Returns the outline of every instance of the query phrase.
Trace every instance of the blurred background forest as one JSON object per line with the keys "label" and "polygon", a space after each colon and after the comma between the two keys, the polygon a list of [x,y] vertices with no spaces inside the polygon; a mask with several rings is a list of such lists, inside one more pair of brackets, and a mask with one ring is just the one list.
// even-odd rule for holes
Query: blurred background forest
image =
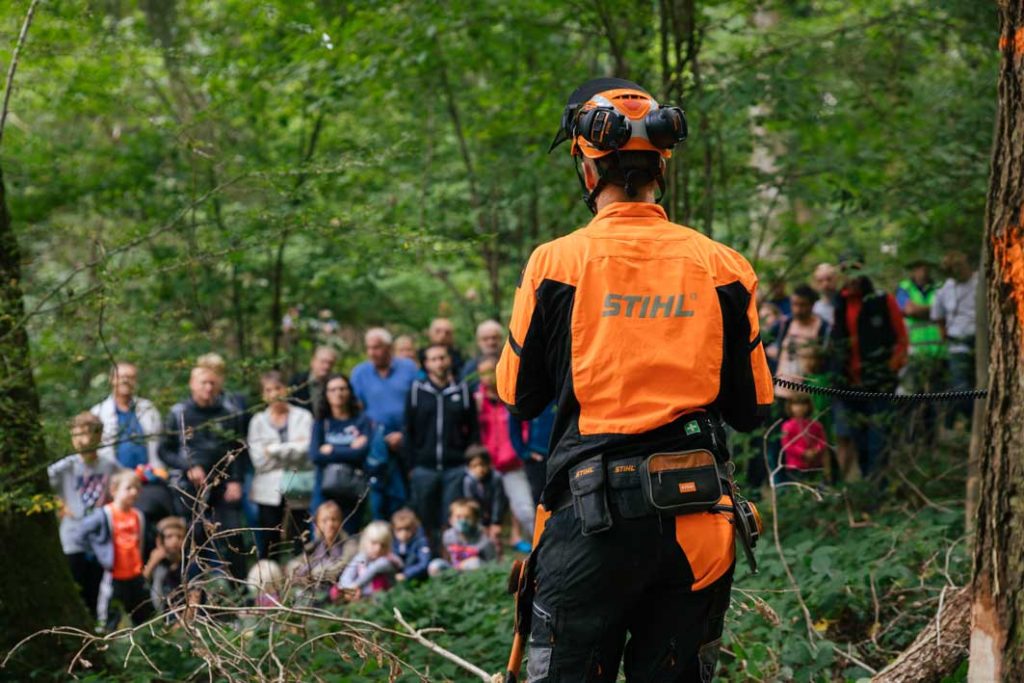
{"label": "blurred background forest", "polygon": [[[546,154],[569,92],[594,75],[616,75],[646,85],[660,101],[682,105],[690,119],[690,138],[673,156],[666,206],[671,217],[737,249],[753,263],[763,282],[805,283],[814,265],[855,246],[867,255],[869,273],[890,292],[913,256],[937,259],[949,247],[977,254],[981,239],[994,115],[998,28],[995,3],[966,0],[663,0],[377,2],[205,0],[62,0],[41,4],[21,59],[2,149],[9,207],[22,252],[28,329],[50,452],[67,453],[66,420],[105,395],[110,358],[133,361],[140,367],[141,393],[165,407],[184,396],[188,369],[198,354],[215,350],[229,358],[229,385],[251,391],[260,370],[304,369],[320,314],[337,323],[344,368],[362,359],[361,332],[372,324],[419,335],[439,313],[453,319],[460,344],[471,349],[474,325],[488,317],[507,320],[517,275],[532,247],[588,221],[566,149]],[[935,478],[967,455],[964,448],[915,462],[914,482],[925,491],[857,523],[846,499],[786,501],[794,527],[785,545],[809,594],[797,598],[786,589],[783,563],[769,555],[758,581],[738,580],[738,619],[727,642],[738,680],[858,678],[891,659],[932,615],[943,585],[966,582],[962,473]],[[460,642],[501,663],[510,604],[475,613],[469,632],[493,616],[494,640]],[[8,63],[24,14],[23,3],[6,3],[0,13],[0,62]],[[438,618],[438,604],[398,593],[407,617],[420,605],[422,619]],[[861,644],[844,658],[830,640]],[[470,591],[501,593],[477,578]],[[798,600],[808,602],[814,619],[804,620]]]}
{"label": "blurred background forest", "polygon": [[[691,119],[691,138],[675,155],[667,206],[672,217],[738,249],[753,262],[763,280],[804,281],[815,264],[857,244],[890,290],[911,256],[937,256],[953,245],[973,252],[980,239],[995,100],[996,16],[991,3],[809,0],[632,3],[464,2],[190,2],[94,0],[43,4],[26,48],[4,142],[10,208],[23,251],[26,301],[45,416],[58,422],[104,395],[109,356],[137,361],[144,369],[143,389],[165,404],[160,387],[183,386],[190,358],[213,348],[228,356],[236,386],[272,364],[305,366],[310,340],[281,332],[281,320],[294,305],[309,319],[325,308],[347,329],[387,322],[396,332],[420,331],[440,312],[452,316],[461,342],[469,347],[476,321],[507,317],[517,273],[535,244],[570,231],[588,221],[566,152],[546,153],[569,91],[594,74],[615,74],[646,84],[660,100],[682,104]],[[10,3],[2,24],[4,50],[13,47],[22,14]]]}

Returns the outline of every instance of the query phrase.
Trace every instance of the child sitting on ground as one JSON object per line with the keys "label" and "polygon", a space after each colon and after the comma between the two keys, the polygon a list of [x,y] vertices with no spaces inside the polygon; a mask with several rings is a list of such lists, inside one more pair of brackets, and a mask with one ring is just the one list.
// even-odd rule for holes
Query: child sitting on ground
{"label": "child sitting on ground", "polygon": [[490,464],[490,456],[482,445],[470,445],[466,451],[466,473],[462,479],[462,486],[459,497],[475,501],[479,508],[481,525],[496,548],[501,548],[502,520],[508,507],[508,500],[505,496],[505,489],[502,477]]}
{"label": "child sitting on ground", "polygon": [[77,453],[63,458],[48,467],[49,482],[62,502],[59,532],[62,548],[70,566],[72,576],[79,587],[83,599],[93,619],[97,619],[97,602],[104,570],[92,554],[90,548],[77,540],[77,532],[83,520],[106,502],[110,477],[121,468],[114,460],[98,455],[103,426],[99,418],[89,412],[82,412],[73,419],[71,427],[72,444]]}
{"label": "child sitting on ground", "polygon": [[820,470],[823,465],[824,455],[828,445],[822,424],[811,417],[813,408],[811,398],[805,394],[799,394],[786,401],[786,410],[789,417],[782,425],[781,448],[784,466],[791,471],[787,474],[798,479],[801,473],[811,470]]}
{"label": "child sitting on ground", "polygon": [[478,504],[480,512],[480,522],[496,548],[500,548],[501,523],[507,508],[507,501],[501,474],[493,469],[488,451],[480,445],[474,445],[466,449],[466,472],[463,478],[459,497],[473,500]]}
{"label": "child sitting on ground", "polygon": [[[142,557],[145,519],[141,511],[133,507],[140,491],[140,483],[133,470],[123,470],[111,476],[110,491],[113,499],[111,503],[95,511],[83,521],[78,531],[78,539],[81,544],[91,548],[102,566],[112,575],[112,598],[118,600],[129,613],[133,624],[137,626],[152,617],[154,612],[143,574],[143,561]],[[108,623],[108,627],[115,627],[117,623]]]}
{"label": "child sitting on ground", "polygon": [[465,571],[479,568],[483,562],[491,561],[497,559],[497,552],[495,546],[488,535],[484,533],[479,524],[480,516],[479,506],[475,500],[462,498],[452,502],[449,508],[450,514],[449,520],[450,528],[445,531],[442,538],[446,559],[434,559],[428,569],[430,576],[436,576],[446,569]]}
{"label": "child sitting on ground", "polygon": [[143,575],[150,583],[150,596],[155,609],[161,612],[170,607],[175,607],[183,602],[183,596],[180,591],[182,583],[182,550],[187,529],[185,520],[181,517],[171,516],[161,519],[156,526],[156,544],[143,571]]}
{"label": "child sitting on ground", "polygon": [[316,531],[316,540],[306,546],[304,555],[293,559],[288,565],[289,575],[293,578],[300,589],[307,589],[325,598],[330,589],[337,581],[346,565],[354,558],[358,551],[358,543],[342,529],[343,518],[340,506],[332,500],[326,500],[317,509],[314,524]]}
{"label": "child sitting on ground", "polygon": [[373,521],[360,533],[359,552],[344,570],[338,583],[331,591],[331,599],[352,601],[388,590],[393,585],[395,576],[402,568],[402,561],[391,552],[392,540],[390,525],[383,521]]}
{"label": "child sitting on ground", "polygon": [[415,512],[408,508],[404,508],[395,512],[391,519],[394,534],[393,553],[402,560],[404,568],[395,577],[397,581],[413,581],[427,578],[431,554],[428,541]]}
{"label": "child sitting on ground", "polygon": [[284,585],[284,574],[279,564],[275,560],[263,559],[255,563],[248,573],[246,581],[248,590],[254,606],[259,607],[269,607],[280,606],[281,602],[280,593]]}

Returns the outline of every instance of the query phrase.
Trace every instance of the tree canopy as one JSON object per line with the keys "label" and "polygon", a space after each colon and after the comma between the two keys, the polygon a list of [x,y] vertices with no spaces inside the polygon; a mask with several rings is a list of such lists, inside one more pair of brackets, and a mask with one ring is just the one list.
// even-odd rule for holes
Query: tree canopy
{"label": "tree canopy", "polygon": [[[851,245],[862,246],[879,272],[894,272],[905,259],[980,239],[993,110],[995,11],[987,3],[929,2],[661,2],[624,7],[615,3],[350,3],[320,2],[44,2],[27,45],[12,104],[4,155],[11,207],[26,258],[26,293],[45,414],[61,418],[96,394],[92,381],[114,356],[143,360],[156,388],[181,377],[183,359],[214,346],[253,366],[303,359],[283,357],[279,319],[291,305],[328,309],[347,326],[386,323],[417,331],[437,312],[450,312],[466,342],[474,321],[507,315],[516,274],[535,244],[584,224],[587,219],[564,147],[547,156],[567,95],[580,82],[602,73],[629,77],[688,110],[692,136],[675,155],[667,205],[676,220],[706,232],[746,253],[762,276],[801,281],[813,266]],[[22,14],[11,4],[2,23],[4,51],[13,46]]]}

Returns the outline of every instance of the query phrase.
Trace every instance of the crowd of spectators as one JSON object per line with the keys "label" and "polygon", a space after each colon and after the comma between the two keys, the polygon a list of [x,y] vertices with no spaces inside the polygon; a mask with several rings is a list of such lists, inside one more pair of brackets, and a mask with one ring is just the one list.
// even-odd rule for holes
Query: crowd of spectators
{"label": "crowd of spectators", "polygon": [[[430,324],[425,346],[377,326],[364,332],[365,359],[343,375],[336,349],[321,345],[313,350],[308,369],[287,378],[275,369],[260,375],[259,401],[251,410],[244,394],[225,387],[226,361],[214,352],[199,357],[190,372],[187,397],[161,415],[154,403],[138,395],[139,368],[121,361],[110,371],[110,395],[70,422],[74,453],[49,466],[51,484],[62,501],[60,539],[82,598],[101,626],[113,628],[126,611],[135,623],[202,598],[202,588],[188,589],[189,583],[211,573],[255,586],[254,602],[274,604],[286,582],[312,602],[360,600],[401,582],[422,581],[446,572],[470,570],[512,551],[529,552],[555,413],[554,405],[528,423],[511,416],[495,391],[495,365],[506,331],[492,319],[477,326],[475,353],[463,361],[451,321],[439,317]],[[933,263],[915,260],[892,294],[876,286],[860,253],[845,254],[836,265],[822,263],[787,295],[785,283],[773,282],[759,307],[762,336],[773,374],[799,383],[876,392],[910,392],[969,388],[973,385],[976,275],[965,255],[953,251],[941,263],[949,277],[941,284],[932,280]],[[779,386],[764,454],[749,458],[745,484],[755,490],[769,481],[848,480],[874,476],[884,465],[897,422],[892,401],[833,399]],[[930,408],[899,416],[898,426],[918,438],[970,421],[969,401],[941,412]]]}
{"label": "crowd of spectators", "polygon": [[[773,376],[805,384],[885,394],[970,390],[974,384],[975,300],[977,275],[964,253],[948,252],[940,264],[947,277],[942,284],[932,278],[938,264],[920,258],[906,264],[908,274],[890,293],[870,279],[862,253],[844,253],[837,264],[823,263],[815,268],[810,282],[797,285],[787,297],[783,287],[771,287],[759,307],[762,335]],[[926,401],[899,407],[890,399],[817,395],[778,386],[763,457],[753,456],[748,464],[747,481],[756,490],[771,476],[777,481],[801,480],[820,475],[832,483],[874,477],[885,465],[895,437],[926,444],[933,443],[940,429],[970,428],[972,401],[964,400],[944,406]]]}
{"label": "crowd of spectators", "polygon": [[360,600],[400,582],[421,581],[446,572],[470,570],[511,552],[529,552],[553,408],[535,422],[513,420],[495,392],[495,365],[505,332],[493,319],[478,325],[476,354],[464,362],[455,344],[452,322],[437,318],[429,327],[427,344],[416,350],[412,336],[395,340],[386,328],[369,328],[364,337],[366,358],[347,375],[338,371],[339,353],[325,345],[314,349],[307,370],[288,378],[274,369],[259,376],[259,402],[250,407],[244,394],[225,387],[226,361],[214,352],[199,357],[190,372],[187,398],[169,407],[162,421],[157,406],[137,394],[139,368],[128,362],[117,363],[110,373],[111,395],[70,423],[74,453],[48,467],[51,483],[62,502],[60,533],[64,551],[84,601],[102,628],[113,629],[127,613],[135,624],[167,609],[179,615],[204,598],[203,587],[211,575],[252,587],[255,604],[274,604],[286,583],[303,599],[314,602]]}

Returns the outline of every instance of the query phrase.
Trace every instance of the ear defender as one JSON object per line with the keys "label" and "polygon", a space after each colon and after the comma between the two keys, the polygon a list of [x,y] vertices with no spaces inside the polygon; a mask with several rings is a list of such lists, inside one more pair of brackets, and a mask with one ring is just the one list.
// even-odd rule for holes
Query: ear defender
{"label": "ear defender", "polygon": [[614,108],[599,106],[582,112],[578,116],[576,123],[577,134],[583,137],[598,150],[613,150],[622,148],[629,140],[632,134],[632,129],[628,119]]}
{"label": "ear defender", "polygon": [[662,107],[648,113],[644,118],[644,124],[649,142],[654,146],[661,149],[671,149],[677,144],[685,141],[688,135],[688,128],[684,112],[678,107]]}

